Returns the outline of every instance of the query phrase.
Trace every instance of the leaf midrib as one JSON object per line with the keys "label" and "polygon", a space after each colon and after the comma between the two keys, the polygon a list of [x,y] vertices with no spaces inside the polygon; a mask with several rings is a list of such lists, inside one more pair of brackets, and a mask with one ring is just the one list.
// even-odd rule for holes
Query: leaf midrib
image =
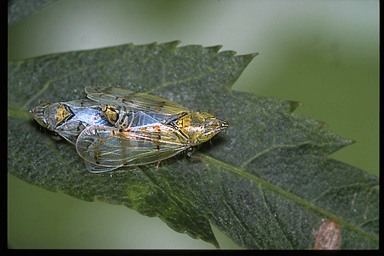
{"label": "leaf midrib", "polygon": [[248,172],[244,168],[234,166],[217,159],[200,153],[196,153],[203,161],[210,162],[227,170],[258,185],[283,196],[284,197],[312,211],[336,222],[341,225],[347,227],[357,233],[368,238],[372,241],[379,242],[378,238],[368,233],[364,230],[357,226],[352,224],[346,220],[324,209],[319,207],[305,199],[301,197],[287,191],[275,185]]}

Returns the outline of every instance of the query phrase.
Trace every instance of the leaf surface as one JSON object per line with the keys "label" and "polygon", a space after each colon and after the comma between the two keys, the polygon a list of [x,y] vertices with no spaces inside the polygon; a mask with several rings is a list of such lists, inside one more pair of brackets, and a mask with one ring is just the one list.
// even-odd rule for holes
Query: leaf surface
{"label": "leaf surface", "polygon": [[[98,200],[113,204],[121,204],[133,209],[146,216],[157,216],[177,232],[186,232],[191,236],[219,246],[211,230],[210,223],[216,226],[240,246],[246,248],[289,249],[313,248],[319,236],[327,236],[327,232],[320,232],[323,223],[336,223],[328,226],[340,229],[340,244],[336,243],[336,248],[378,248],[379,216],[378,179],[361,170],[328,158],[329,154],[353,142],[323,129],[323,123],[292,113],[299,103],[257,96],[232,90],[231,86],[255,55],[251,54],[239,56],[231,51],[219,52],[220,46],[205,48],[197,45],[177,47],[178,41],[164,44],[135,45],[131,44],[99,49],[55,54],[25,60],[10,62],[8,68],[8,171],[21,179],[52,191],[59,191],[87,201]],[[194,159],[182,155],[162,162],[158,168],[154,165],[141,166],[102,174],[93,174],[88,172],[73,146],[63,140],[54,140],[51,133],[42,129],[28,114],[27,110],[41,102],[54,102],[85,98],[84,88],[88,85],[116,85],[166,98],[194,110],[210,112],[229,123],[228,130],[202,146],[196,151]]]}

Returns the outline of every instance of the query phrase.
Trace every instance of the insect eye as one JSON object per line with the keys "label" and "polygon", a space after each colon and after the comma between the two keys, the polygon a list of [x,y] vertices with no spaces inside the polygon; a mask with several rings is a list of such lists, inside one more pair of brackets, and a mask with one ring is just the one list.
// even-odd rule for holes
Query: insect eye
{"label": "insect eye", "polygon": [[114,106],[106,105],[107,106],[103,106],[102,110],[104,113],[108,121],[109,122],[114,125],[117,121],[119,119],[119,115],[118,112]]}

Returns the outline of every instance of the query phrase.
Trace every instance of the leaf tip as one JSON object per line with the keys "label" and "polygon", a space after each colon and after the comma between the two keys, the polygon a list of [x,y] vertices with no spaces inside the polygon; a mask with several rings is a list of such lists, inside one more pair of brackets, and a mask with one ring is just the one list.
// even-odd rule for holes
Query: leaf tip
{"label": "leaf tip", "polygon": [[248,57],[249,55],[252,59],[259,55],[259,53],[257,52],[253,53],[248,54]]}
{"label": "leaf tip", "polygon": [[256,53],[252,53],[241,55],[239,56],[242,57],[248,62],[248,63],[252,61],[255,57],[259,55],[259,53],[255,52]]}
{"label": "leaf tip", "polygon": [[292,113],[299,107],[301,107],[303,105],[302,102],[296,101],[289,101],[289,112]]}
{"label": "leaf tip", "polygon": [[342,147],[354,144],[355,142],[356,144],[356,141],[352,139],[350,139],[342,138],[341,144],[342,142]]}
{"label": "leaf tip", "polygon": [[177,48],[179,44],[180,46],[181,42],[180,40],[173,40],[175,41],[171,41],[165,44],[169,45],[171,48]]}
{"label": "leaf tip", "polygon": [[221,45],[215,45],[213,46],[207,47],[207,49],[211,49],[215,52],[218,53],[219,51],[223,46]]}
{"label": "leaf tip", "polygon": [[149,44],[148,45],[152,47],[162,46],[166,48],[172,49],[176,49],[181,43],[181,41],[179,40],[173,40],[175,41],[171,41],[163,43],[154,42]]}

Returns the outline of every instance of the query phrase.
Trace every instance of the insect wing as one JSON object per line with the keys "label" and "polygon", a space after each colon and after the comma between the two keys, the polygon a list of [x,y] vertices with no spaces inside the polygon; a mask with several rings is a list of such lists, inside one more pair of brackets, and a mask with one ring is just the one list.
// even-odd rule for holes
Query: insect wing
{"label": "insect wing", "polygon": [[96,126],[94,125],[103,126],[109,126],[108,122],[105,120],[104,115],[101,111],[93,108],[84,108],[77,112],[73,117],[56,128],[55,131],[56,132],[70,142],[74,144],[76,143],[78,137],[82,130],[89,126]]}
{"label": "insect wing", "polygon": [[114,104],[127,107],[129,109],[140,111],[144,111],[155,112],[167,115],[173,115],[188,111],[189,110],[185,108],[176,103],[163,98],[144,93],[137,93],[127,89],[114,87],[86,87],[85,90],[89,99],[99,102],[103,104]]}
{"label": "insect wing", "polygon": [[79,136],[76,145],[77,152],[89,164],[91,171],[96,172],[110,171],[123,166],[129,166],[142,165],[160,161],[171,157],[188,148],[188,145],[179,142],[179,135],[173,130],[166,126],[157,125],[152,127],[135,127],[131,129],[127,129],[122,131],[113,127],[97,126],[91,126],[85,129]]}

